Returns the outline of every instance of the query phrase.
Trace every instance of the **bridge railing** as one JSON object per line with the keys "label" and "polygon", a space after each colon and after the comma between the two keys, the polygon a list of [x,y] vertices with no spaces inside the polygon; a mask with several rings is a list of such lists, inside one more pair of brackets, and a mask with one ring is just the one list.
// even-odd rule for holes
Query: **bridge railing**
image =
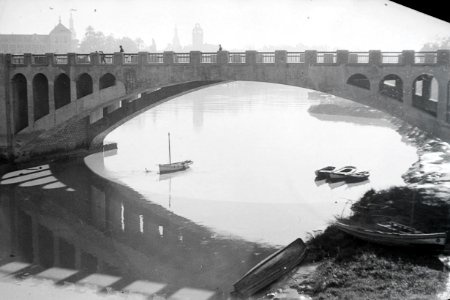
{"label": "bridge railing", "polygon": [[368,64],[369,62],[369,53],[367,52],[349,52],[348,57],[348,63],[351,64]]}
{"label": "bridge railing", "polygon": [[217,53],[202,53],[201,56],[200,62],[203,63],[217,63]]}
{"label": "bridge railing", "polygon": [[54,57],[54,64],[59,65],[67,65],[69,60],[68,59],[68,55],[66,54],[55,54]]}
{"label": "bridge railing", "polygon": [[162,53],[150,53],[146,52],[132,53],[117,53],[107,54],[101,53],[79,54],[75,53],[59,54],[48,53],[44,54],[36,54],[26,53],[22,55],[14,54],[0,54],[10,57],[6,60],[9,64],[19,66],[66,65],[141,65],[163,64],[167,65],[176,64],[187,64],[191,65],[202,64],[274,64],[278,65],[283,64],[335,65],[347,64],[352,65],[384,65],[388,66],[403,65],[443,65],[450,66],[450,50],[439,50],[435,52],[417,52],[410,50],[399,52],[382,52],[378,50],[372,50],[368,52],[351,52],[344,50],[339,50],[335,52],[330,52],[309,50],[304,52],[290,52],[280,50],[273,52],[259,52],[255,51],[237,52],[206,52],[192,51],[188,53],[176,53],[168,50]]}
{"label": "bridge railing", "polygon": [[42,54],[43,55],[32,55],[31,58],[31,63],[34,65],[46,65],[48,63],[47,56]]}
{"label": "bridge railing", "polygon": [[233,64],[242,64],[246,63],[246,54],[244,53],[229,53],[228,58],[228,63]]}
{"label": "bridge railing", "polygon": [[78,64],[91,64],[90,55],[88,54],[76,54],[75,59],[75,63]]}
{"label": "bridge railing", "polygon": [[139,58],[138,54],[137,54],[128,53],[123,55],[123,63],[126,64],[138,64],[139,60]]}
{"label": "bridge railing", "polygon": [[164,63],[164,57],[163,53],[148,53],[147,56],[147,63],[152,64],[160,64]]}
{"label": "bridge railing", "polygon": [[256,63],[275,63],[275,53],[273,52],[269,53],[265,52],[258,52],[256,55]]}
{"label": "bridge railing", "polygon": [[111,65],[114,64],[114,55],[112,54],[99,53],[98,56],[98,63],[101,64]]}
{"label": "bridge railing", "polygon": [[286,62],[289,63],[305,63],[305,53],[303,52],[288,52],[286,55]]}
{"label": "bridge railing", "polygon": [[437,52],[415,52],[414,55],[414,64],[436,64],[437,62]]}
{"label": "bridge railing", "polygon": [[317,64],[336,64],[337,62],[337,53],[335,52],[317,52],[316,61]]}
{"label": "bridge railing", "polygon": [[381,63],[384,64],[401,64],[403,60],[402,61],[403,57],[402,52],[382,52],[381,55]]}
{"label": "bridge railing", "polygon": [[189,64],[190,62],[190,53],[174,53],[173,57],[174,61],[173,62],[177,64]]}
{"label": "bridge railing", "polygon": [[25,60],[24,55],[12,55],[11,58],[11,64],[16,65],[21,65],[25,64]]}

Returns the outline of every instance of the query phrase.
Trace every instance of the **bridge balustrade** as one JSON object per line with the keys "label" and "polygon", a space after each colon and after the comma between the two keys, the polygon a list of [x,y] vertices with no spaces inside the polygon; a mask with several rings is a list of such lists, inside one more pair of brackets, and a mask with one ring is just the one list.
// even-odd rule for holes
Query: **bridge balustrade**
{"label": "bridge balustrade", "polygon": [[336,64],[337,60],[337,53],[335,52],[318,52],[316,58],[316,63],[319,64]]}
{"label": "bridge balustrade", "polygon": [[114,62],[114,58],[113,60],[114,55],[113,54],[109,54],[99,53],[98,56],[98,63],[101,64],[105,64],[112,65]]}
{"label": "bridge balustrade", "polygon": [[190,54],[188,53],[176,53],[173,55],[174,61],[174,63],[187,64],[191,63],[190,62]]}
{"label": "bridge balustrade", "polygon": [[78,64],[90,64],[91,62],[89,54],[76,54],[75,59],[75,63]]}
{"label": "bridge balustrade", "polygon": [[275,63],[275,53],[265,53],[261,52],[256,54],[256,63]]}
{"label": "bridge balustrade", "polygon": [[58,65],[64,65],[68,64],[68,55],[64,54],[55,54],[54,57],[54,63]]}
{"label": "bridge balustrade", "polygon": [[147,63],[152,64],[162,64],[164,61],[164,57],[163,53],[148,53],[147,58]]}
{"label": "bridge balustrade", "polygon": [[367,52],[349,52],[348,57],[348,63],[351,64],[368,64],[369,62],[369,53]]}
{"label": "bridge balustrade", "polygon": [[124,54],[123,57],[123,63],[126,64],[138,64],[138,54]]}
{"label": "bridge balustrade", "polygon": [[24,55],[12,55],[11,60],[11,64],[16,65],[20,65],[25,64],[25,62]]}
{"label": "bridge balustrade", "polygon": [[32,55],[32,62],[30,62],[34,65],[46,65],[47,63],[47,56],[45,55]]}
{"label": "bridge balustrade", "polygon": [[217,54],[215,53],[202,53],[201,58],[201,63],[217,63]]}
{"label": "bridge balustrade", "polygon": [[303,52],[290,52],[286,54],[286,62],[289,63],[305,63],[305,53]]}
{"label": "bridge balustrade", "polygon": [[246,63],[246,54],[244,53],[229,53],[228,60],[229,63],[234,64],[242,64]]}
{"label": "bridge balustrade", "polygon": [[381,63],[384,64],[401,64],[403,59],[402,53],[400,52],[382,52],[381,59]]}
{"label": "bridge balustrade", "polygon": [[414,55],[414,64],[436,64],[437,62],[437,53],[435,52],[416,52]]}

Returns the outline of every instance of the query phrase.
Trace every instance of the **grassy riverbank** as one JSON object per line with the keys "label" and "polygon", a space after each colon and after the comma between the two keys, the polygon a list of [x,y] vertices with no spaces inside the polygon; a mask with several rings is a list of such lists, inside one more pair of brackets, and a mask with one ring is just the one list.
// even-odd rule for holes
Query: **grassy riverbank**
{"label": "grassy riverbank", "polygon": [[[444,266],[438,258],[437,253],[417,249],[388,247],[362,241],[340,231],[335,226],[329,226],[323,233],[308,241],[309,252],[304,264],[320,262],[317,268],[307,276],[296,276],[301,268],[282,281],[271,287],[261,298],[266,298],[276,297],[280,299],[287,299],[283,293],[288,290],[295,290],[297,295],[306,295],[314,299],[437,299],[436,295],[444,291],[448,275],[444,270]],[[406,187],[396,187],[388,190],[378,191],[370,190],[356,203],[352,205],[353,214],[347,221],[370,226],[378,222],[393,221],[412,226],[424,232],[448,231],[450,205],[446,202],[437,198],[432,199],[426,194],[414,189]]]}

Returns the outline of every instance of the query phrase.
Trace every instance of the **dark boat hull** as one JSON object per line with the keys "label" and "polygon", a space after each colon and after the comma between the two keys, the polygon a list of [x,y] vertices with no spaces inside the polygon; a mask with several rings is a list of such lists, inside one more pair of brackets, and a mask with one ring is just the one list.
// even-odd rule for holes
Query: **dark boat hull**
{"label": "dark boat hull", "polygon": [[406,246],[411,247],[411,246],[444,247],[446,242],[446,232],[434,233],[410,233],[388,232],[366,229],[342,223],[336,221],[335,225],[338,229],[358,238],[371,242],[391,246]]}
{"label": "dark boat hull", "polygon": [[302,261],[306,254],[306,246],[300,238],[299,238],[284,248],[281,249],[271,255],[259,263],[249,271],[238,281],[233,285],[235,294],[243,297],[247,297],[252,295],[273,282],[290,271]]}

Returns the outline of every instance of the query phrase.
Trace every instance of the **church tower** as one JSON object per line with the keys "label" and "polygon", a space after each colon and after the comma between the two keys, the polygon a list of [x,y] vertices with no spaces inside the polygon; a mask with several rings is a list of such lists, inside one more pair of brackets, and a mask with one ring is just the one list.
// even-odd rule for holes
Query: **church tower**
{"label": "church tower", "polygon": [[181,46],[178,35],[178,31],[176,27],[175,27],[173,40],[172,41],[172,50],[176,52],[179,51],[181,51]]}
{"label": "church tower", "polygon": [[203,42],[203,31],[199,24],[197,23],[193,29],[192,34],[192,40],[193,50],[202,50]]}

